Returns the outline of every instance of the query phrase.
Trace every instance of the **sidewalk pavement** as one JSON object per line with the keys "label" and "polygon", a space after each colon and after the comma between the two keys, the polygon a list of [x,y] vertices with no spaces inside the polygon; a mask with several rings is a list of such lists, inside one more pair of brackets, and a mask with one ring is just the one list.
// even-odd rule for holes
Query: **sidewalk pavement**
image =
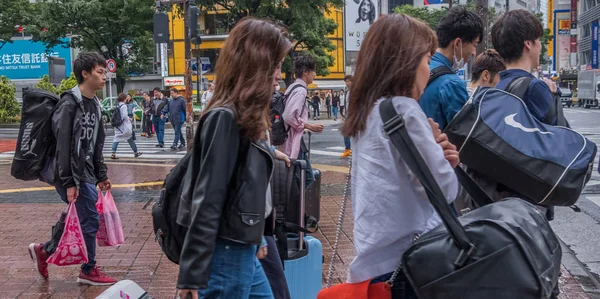
{"label": "sidewalk pavement", "polygon": [[[0,244],[0,298],[94,298],[107,288],[96,286],[79,286],[75,281],[80,269],[76,266],[61,267],[49,266],[50,279],[46,281],[38,278],[26,248],[30,242],[44,242],[49,238],[51,226],[65,207],[53,190],[38,182],[25,182],[14,180],[6,175],[0,186],[0,232],[3,240]],[[99,247],[97,253],[97,262],[108,274],[118,279],[131,279],[147,290],[152,298],[174,298],[178,266],[170,262],[162,253],[154,238],[150,211],[159,194],[160,182],[174,165],[162,164],[110,163],[109,172],[115,187],[112,192],[120,212],[126,238],[125,244],[117,247]],[[322,274],[325,278],[332,258],[332,244],[334,243],[340,204],[342,200],[347,168],[323,165],[312,165],[322,170],[322,196],[320,230],[314,235],[322,241],[325,258]],[[334,283],[344,281],[346,274],[346,269],[354,254],[352,227],[352,203],[348,202],[347,211],[335,266]],[[559,299],[589,298],[571,275],[564,268],[560,283],[562,292]],[[9,174],[10,164],[0,164],[0,173]]]}

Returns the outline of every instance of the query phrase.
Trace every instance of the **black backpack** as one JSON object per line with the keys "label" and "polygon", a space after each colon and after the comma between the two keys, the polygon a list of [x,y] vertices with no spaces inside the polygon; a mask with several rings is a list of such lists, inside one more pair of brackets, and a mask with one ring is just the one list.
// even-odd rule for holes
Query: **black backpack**
{"label": "black backpack", "polygon": [[[289,96],[296,88],[301,87],[307,89],[303,85],[297,84],[287,90],[284,95],[278,92],[273,95],[272,100],[270,106],[270,110],[269,114],[271,122],[272,127],[271,128],[271,142],[274,146],[278,146],[284,144],[288,137],[289,128],[286,127],[283,117],[283,113],[285,109],[286,103]],[[306,105],[303,105],[303,111],[304,109]]]}
{"label": "black backpack", "polygon": [[189,182],[183,182],[190,179],[186,174],[190,164],[192,151],[186,154],[170,172],[165,179],[159,198],[152,209],[153,226],[155,234],[155,241],[157,241],[168,259],[179,265],[179,261],[183,245],[188,228],[177,223],[177,217],[181,200],[181,196],[185,188],[189,187]]}
{"label": "black backpack", "polygon": [[23,97],[23,101],[20,127],[14,156],[11,168],[11,175],[17,179],[28,181],[29,180],[35,180],[40,178],[40,173],[46,162],[47,158],[54,155],[56,144],[56,140],[52,131],[52,116],[60,99],[56,94],[38,89],[27,89]]}
{"label": "black backpack", "polygon": [[111,108],[110,113],[110,122],[112,127],[117,128],[121,126],[122,122],[122,117],[120,111],[120,103],[118,103],[115,107]]}

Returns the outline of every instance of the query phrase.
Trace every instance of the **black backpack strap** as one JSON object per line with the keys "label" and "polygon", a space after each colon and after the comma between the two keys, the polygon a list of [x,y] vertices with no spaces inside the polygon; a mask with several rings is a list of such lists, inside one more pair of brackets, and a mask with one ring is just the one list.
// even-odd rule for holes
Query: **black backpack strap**
{"label": "black backpack strap", "polygon": [[471,196],[478,207],[482,207],[489,204],[493,203],[493,201],[489,195],[460,167],[456,167],[455,172],[458,180],[463,187]]}
{"label": "black backpack strap", "polygon": [[440,77],[444,75],[452,74],[456,74],[455,71],[448,67],[448,66],[443,65],[438,67],[437,67],[430,71],[430,76],[427,85],[431,84],[433,81]]}
{"label": "black backpack strap", "polygon": [[509,83],[505,89],[505,91],[506,91],[516,96],[520,99],[524,99],[523,98],[528,89],[530,84],[533,79],[534,78],[528,77],[519,77],[514,79]]}
{"label": "black backpack strap", "polygon": [[283,261],[288,259],[287,234],[288,231],[285,216],[285,208],[290,199],[294,173],[294,167],[287,167],[283,161],[275,161],[275,170],[273,174],[273,180],[271,185],[272,191],[272,199],[277,199],[278,201],[273,203],[275,208],[275,228],[274,233],[277,240],[277,248],[283,265]]}

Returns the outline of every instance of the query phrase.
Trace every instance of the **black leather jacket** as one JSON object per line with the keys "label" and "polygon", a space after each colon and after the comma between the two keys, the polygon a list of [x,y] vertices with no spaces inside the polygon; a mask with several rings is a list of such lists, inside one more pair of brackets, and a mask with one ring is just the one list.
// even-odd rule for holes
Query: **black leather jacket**
{"label": "black leather jacket", "polygon": [[[82,96],[78,86],[62,94],[56,109],[52,116],[52,129],[56,139],[55,168],[51,173],[52,178],[47,179],[55,185],[67,188],[75,186],[79,188],[81,179],[83,177],[86,165],[86,156],[89,149],[80,147],[80,138],[83,134],[83,128],[81,125],[81,120],[84,116],[84,110],[82,102]],[[107,169],[102,153],[106,136],[102,119],[99,101],[96,97],[94,100],[97,108],[97,115],[96,119],[100,121],[94,149],[94,166],[97,182],[108,180]]]}
{"label": "black leather jacket", "polygon": [[189,229],[184,242],[180,262],[180,269],[177,289],[194,289],[207,288],[217,237],[241,243],[258,245],[261,243],[265,224],[265,208],[266,194],[273,168],[273,156],[265,142],[251,141],[242,134],[233,111],[227,108],[215,108],[203,117],[199,131],[195,136],[190,168],[188,174],[192,176],[191,211],[187,217],[179,216],[180,222],[189,223]]}

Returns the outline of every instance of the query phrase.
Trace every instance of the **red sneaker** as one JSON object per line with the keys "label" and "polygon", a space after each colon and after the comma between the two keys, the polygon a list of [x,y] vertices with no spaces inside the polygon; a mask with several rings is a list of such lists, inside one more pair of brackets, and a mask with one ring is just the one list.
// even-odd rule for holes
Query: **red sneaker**
{"label": "red sneaker", "polygon": [[117,280],[110,277],[100,270],[99,270],[97,266],[91,270],[89,274],[85,274],[82,269],[77,280],[78,283],[83,284],[93,285],[100,286],[111,285],[117,282]]}
{"label": "red sneaker", "polygon": [[45,279],[48,279],[49,276],[48,271],[48,263],[45,261],[48,259],[48,255],[43,248],[44,244],[39,244],[31,243],[29,246],[29,250],[30,256],[36,267],[40,276]]}

